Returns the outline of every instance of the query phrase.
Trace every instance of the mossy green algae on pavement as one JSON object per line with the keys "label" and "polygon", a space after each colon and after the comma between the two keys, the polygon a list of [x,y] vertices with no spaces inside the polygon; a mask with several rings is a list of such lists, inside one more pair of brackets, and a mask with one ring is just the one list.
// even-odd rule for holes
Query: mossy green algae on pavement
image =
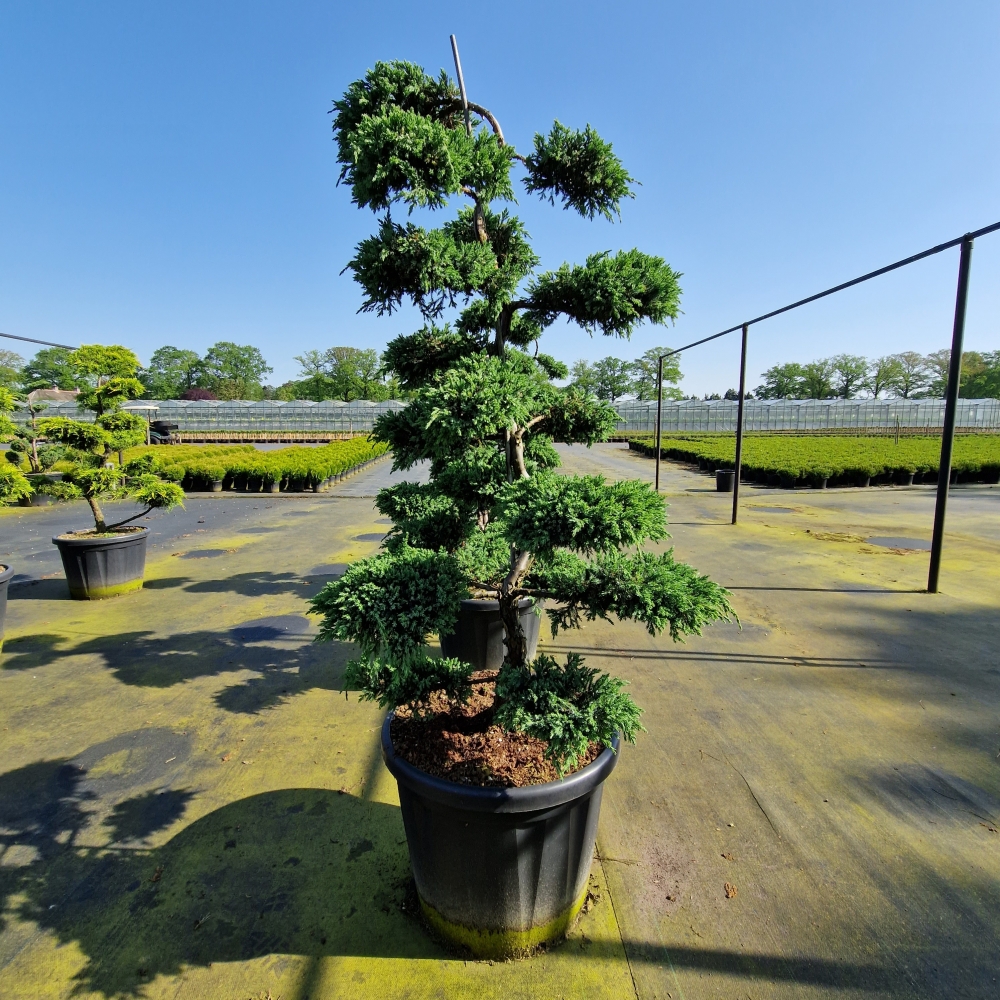
{"label": "mossy green algae on pavement", "polygon": [[[18,591],[8,610],[8,647],[0,667],[0,802],[6,849],[0,872],[0,995],[38,1000],[140,996],[151,999],[267,996],[319,1000],[469,996],[500,1000],[571,995],[621,1000],[635,995],[610,903],[603,902],[581,917],[565,943],[524,963],[456,961],[429,937],[418,915],[406,910],[408,865],[395,784],[382,765],[378,743],[382,712],[343,698],[338,677],[351,649],[310,643],[310,634],[246,643],[235,635],[246,622],[277,615],[303,615],[306,597],[322,584],[307,574],[318,560],[342,563],[363,549],[354,538],[379,528],[370,498],[320,501],[301,518],[286,519],[281,508],[261,516],[282,531],[234,537],[231,524],[197,535],[197,544],[239,549],[221,559],[183,561],[154,546],[149,551],[146,588],[121,601],[80,604],[47,581]],[[195,539],[176,539],[177,552]]]}

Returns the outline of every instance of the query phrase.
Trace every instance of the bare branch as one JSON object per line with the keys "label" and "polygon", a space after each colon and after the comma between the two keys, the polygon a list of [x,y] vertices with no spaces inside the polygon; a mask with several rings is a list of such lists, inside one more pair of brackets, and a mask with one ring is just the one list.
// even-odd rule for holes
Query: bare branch
{"label": "bare branch", "polygon": [[147,509],[127,518],[113,524],[107,526],[105,530],[113,530],[150,513],[154,508],[149,506]]}

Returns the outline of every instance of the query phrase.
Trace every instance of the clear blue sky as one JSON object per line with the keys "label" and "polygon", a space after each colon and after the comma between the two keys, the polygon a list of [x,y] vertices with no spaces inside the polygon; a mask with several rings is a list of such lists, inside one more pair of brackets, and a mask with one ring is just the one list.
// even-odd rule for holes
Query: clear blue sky
{"label": "clear blue sky", "polygon": [[[559,327],[542,339],[544,348],[563,359],[635,356],[657,344],[677,345],[1000,218],[1000,6],[994,0],[807,3],[548,3],[462,4],[364,3],[59,3],[7,1],[0,10],[0,331],[64,342],[126,343],[144,357],[164,343],[201,351],[220,338],[257,345],[274,365],[273,383],[296,376],[295,353],[336,344],[377,347],[420,324],[412,311],[381,319],[356,314],[361,290],[340,270],[375,222],[337,188],[330,102],[378,59],[403,58],[450,71],[449,32],[458,34],[470,96],[496,111],[510,140],[522,149],[555,118],[579,128],[590,122],[609,140],[642,184],[619,224],[588,222],[522,195],[519,206],[546,267],[599,250],[638,246],[684,272],[684,314],[674,328],[643,327],[629,343],[589,337],[574,327]],[[958,253],[953,252],[754,330],[750,382],[770,364],[846,351],[871,355],[948,346]],[[972,349],[1000,349],[1000,234],[982,239],[975,250],[967,344]],[[736,383],[736,338],[684,356],[687,392],[721,391]]]}

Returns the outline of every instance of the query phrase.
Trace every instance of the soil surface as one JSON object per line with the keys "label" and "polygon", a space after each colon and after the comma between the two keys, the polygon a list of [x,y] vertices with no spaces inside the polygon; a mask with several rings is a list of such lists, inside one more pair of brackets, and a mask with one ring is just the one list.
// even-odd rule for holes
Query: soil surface
{"label": "soil surface", "polygon": [[56,537],[61,540],[72,540],[86,538],[111,538],[123,535],[136,533],[145,530],[143,526],[131,525],[102,532],[98,532],[94,529],[80,529],[82,530],[63,533]]}
{"label": "soil surface", "polygon": [[[510,733],[493,723],[493,712],[495,671],[484,671],[473,674],[473,694],[465,704],[455,705],[441,693],[432,694],[429,704],[430,713],[421,717],[404,706],[397,709],[390,729],[393,745],[399,755],[410,764],[434,776],[461,784],[494,787],[520,787],[558,780],[560,776],[555,766],[545,757],[546,741],[520,733]],[[594,761],[603,748],[593,742],[587,752],[568,775]]]}

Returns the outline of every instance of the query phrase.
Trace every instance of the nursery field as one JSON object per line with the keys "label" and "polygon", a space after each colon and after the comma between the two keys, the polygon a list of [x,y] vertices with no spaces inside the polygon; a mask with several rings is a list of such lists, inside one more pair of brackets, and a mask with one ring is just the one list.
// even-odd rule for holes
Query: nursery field
{"label": "nursery field", "polygon": [[126,462],[148,457],[153,471],[189,490],[210,490],[214,483],[221,483],[223,489],[268,490],[275,484],[282,490],[311,489],[330,479],[384,454],[388,446],[371,441],[368,437],[357,437],[317,447],[290,447],[267,452],[258,451],[251,444],[210,446],[196,445],[143,446],[128,450],[123,457]]}
{"label": "nursery field", "polygon": [[[703,489],[703,478],[672,462],[663,469],[672,537],[660,544],[731,590],[741,623],[716,624],[678,645],[635,624],[600,621],[552,637],[544,623],[540,650],[561,660],[571,652],[629,682],[646,728],[606,782],[587,908],[566,942],[521,962],[471,961],[444,950],[413,915],[408,854],[395,783],[382,762],[379,734],[384,712],[341,688],[352,645],[318,642],[308,600],[353,561],[376,552],[387,527],[371,498],[391,477],[384,461],[326,493],[191,495],[185,509],[150,515],[146,586],[131,595],[99,602],[70,601],[56,560],[10,588],[0,681],[0,996],[36,1000],[283,998],[290,1000],[484,998],[844,1000],[995,996],[1000,928],[1000,773],[998,769],[996,623],[1000,608],[1000,486],[969,486],[951,497],[940,595],[923,594],[928,553],[899,543],[930,537],[934,490],[819,491],[787,499],[766,489],[748,488],[739,525],[728,524],[730,496]],[[30,573],[28,537],[44,555],[54,535],[89,515],[79,502],[0,511],[0,560]],[[559,447],[566,472],[651,480],[651,462],[622,445]]]}
{"label": "nursery field", "polygon": [[[892,438],[829,436],[797,437],[749,434],[744,437],[741,478],[784,487],[877,485],[891,483],[936,482],[941,439],[924,437],[901,437],[897,442]],[[694,463],[711,472],[719,468],[732,468],[735,458],[735,437],[731,434],[690,433],[664,435],[661,439],[661,457]],[[965,435],[956,437],[952,465],[957,481],[997,483],[1000,479],[1000,435]],[[629,441],[630,448],[655,458],[655,439],[651,434]]]}

